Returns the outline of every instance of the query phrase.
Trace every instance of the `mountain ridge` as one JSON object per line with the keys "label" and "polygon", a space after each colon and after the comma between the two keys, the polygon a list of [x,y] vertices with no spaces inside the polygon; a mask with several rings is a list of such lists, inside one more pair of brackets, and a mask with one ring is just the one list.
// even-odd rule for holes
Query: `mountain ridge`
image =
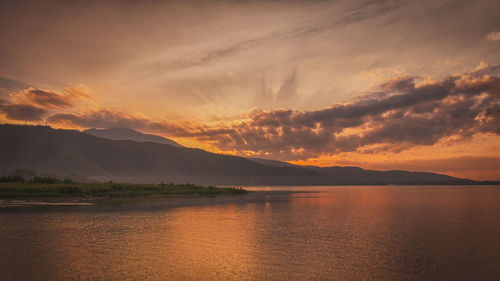
{"label": "mountain ridge", "polygon": [[403,185],[422,184],[481,184],[482,182],[433,173],[402,171],[381,171],[367,170],[357,167],[322,167],[293,165],[284,167],[267,165],[242,157],[212,153],[199,149],[181,147],[151,142],[139,142],[127,140],[111,140],[72,130],[54,129],[44,126],[0,125],[0,162],[0,173],[7,173],[16,169],[24,169],[64,176],[72,174],[84,175],[93,178],[99,177],[115,181],[146,182],[167,182],[224,185],[376,185],[399,184]]}
{"label": "mountain ridge", "polygon": [[131,140],[139,142],[154,142],[159,143],[166,144],[178,147],[183,147],[183,146],[172,140],[164,137],[152,134],[147,134],[128,128],[112,128],[102,129],[92,128],[83,131],[83,132],[97,137],[114,140]]}

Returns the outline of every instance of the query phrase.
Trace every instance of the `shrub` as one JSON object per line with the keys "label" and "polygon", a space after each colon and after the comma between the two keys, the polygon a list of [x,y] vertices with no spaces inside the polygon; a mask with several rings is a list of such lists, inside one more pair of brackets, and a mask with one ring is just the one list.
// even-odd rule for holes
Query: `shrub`
{"label": "shrub", "polygon": [[63,183],[66,184],[76,184],[76,182],[70,179],[66,178],[67,179],[64,179]]}
{"label": "shrub", "polygon": [[24,180],[24,178],[20,175],[7,175],[9,176],[4,176],[0,177],[0,182],[23,182]]}
{"label": "shrub", "polygon": [[31,181],[35,183],[44,183],[48,184],[57,183],[57,179],[55,177],[51,176],[46,176],[48,177],[34,177]]}

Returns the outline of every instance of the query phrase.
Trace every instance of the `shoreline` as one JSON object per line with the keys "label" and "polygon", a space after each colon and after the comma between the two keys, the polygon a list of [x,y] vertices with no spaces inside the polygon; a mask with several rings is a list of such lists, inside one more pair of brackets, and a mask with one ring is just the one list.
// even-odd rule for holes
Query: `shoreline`
{"label": "shoreline", "polygon": [[132,199],[143,198],[147,199],[164,198],[184,198],[213,197],[219,195],[227,195],[246,194],[250,192],[242,188],[232,187],[225,187],[205,186],[189,184],[140,184],[107,182],[103,183],[79,183],[67,181],[62,181],[51,178],[43,178],[29,181],[22,180],[7,182],[0,182],[0,207],[14,205],[74,205],[95,204],[99,202],[108,201],[115,199]]}

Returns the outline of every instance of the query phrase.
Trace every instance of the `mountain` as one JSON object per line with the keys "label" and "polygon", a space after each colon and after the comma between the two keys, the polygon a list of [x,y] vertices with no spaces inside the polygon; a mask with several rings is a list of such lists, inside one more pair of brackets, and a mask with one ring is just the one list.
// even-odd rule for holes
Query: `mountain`
{"label": "mountain", "polygon": [[158,143],[167,144],[178,147],[182,147],[183,146],[172,140],[156,135],[149,134],[145,134],[128,128],[119,128],[99,129],[93,128],[83,131],[83,132],[97,137],[114,140],[130,140],[140,142],[153,142]]}
{"label": "mountain", "polygon": [[298,165],[296,165],[289,163],[281,161],[276,160],[272,160],[260,158],[247,157],[246,159],[262,164],[269,166],[280,167],[298,167]]}
{"label": "mountain", "polygon": [[477,184],[481,182],[432,173],[397,171],[378,171],[366,170],[356,167],[320,167],[277,164],[273,162],[251,160],[241,157],[210,153],[202,150],[175,146],[152,142],[139,142],[127,140],[111,140],[72,130],[58,130],[43,126],[0,125],[0,174],[5,174],[17,169],[32,170],[38,173],[47,173],[59,176],[67,176],[72,174],[89,176],[93,178],[127,182],[166,182],[223,185],[358,185],[381,184]]}

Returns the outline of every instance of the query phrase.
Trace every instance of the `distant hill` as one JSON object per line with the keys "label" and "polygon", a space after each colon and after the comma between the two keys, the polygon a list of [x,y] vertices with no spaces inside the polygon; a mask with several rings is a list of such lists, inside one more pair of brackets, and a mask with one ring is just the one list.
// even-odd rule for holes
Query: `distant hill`
{"label": "distant hill", "polygon": [[255,162],[269,166],[280,167],[296,167],[299,165],[296,165],[282,161],[265,159],[261,158],[257,158],[247,157],[247,159]]}
{"label": "distant hill", "polygon": [[173,140],[167,138],[156,135],[149,134],[145,134],[128,128],[117,128],[101,129],[91,128],[83,132],[97,137],[114,140],[130,140],[140,142],[153,142],[158,143],[167,144],[178,147],[184,147]]}
{"label": "distant hill", "polygon": [[329,167],[299,166],[277,161],[261,160],[250,160],[246,158],[212,153],[198,149],[180,147],[152,142],[141,142],[125,140],[118,141],[101,138],[89,134],[71,130],[57,130],[44,126],[32,126],[0,125],[0,175],[17,169],[32,170],[38,173],[45,173],[63,176],[74,174],[115,181],[140,182],[150,183],[155,182],[164,182],[227,185],[333,185],[408,184],[479,184],[480,182],[432,173],[397,171],[378,171],[366,170],[356,167]]}

